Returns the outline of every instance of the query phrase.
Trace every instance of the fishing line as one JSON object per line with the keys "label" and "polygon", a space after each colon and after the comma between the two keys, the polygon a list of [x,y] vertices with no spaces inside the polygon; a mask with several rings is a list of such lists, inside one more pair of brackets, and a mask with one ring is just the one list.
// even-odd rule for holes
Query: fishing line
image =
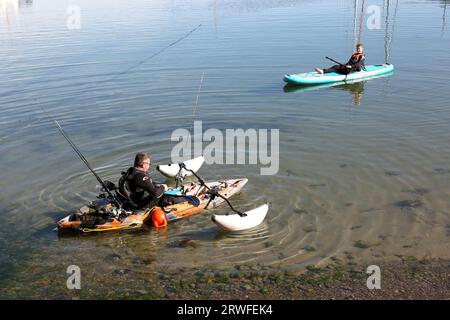
{"label": "fishing line", "polygon": [[113,79],[118,76],[123,75],[140,66],[149,60],[150,60],[155,57],[162,53],[169,48],[180,42],[188,37],[194,32],[202,26],[202,24],[199,24],[199,25],[190,31],[185,35],[177,40],[171,43],[157,52],[146,58],[141,61],[135,65],[131,67],[126,70],[119,73],[112,78]]}
{"label": "fishing line", "polygon": [[196,108],[197,108],[200,92],[201,90],[204,77],[204,73],[203,71],[200,83],[197,94],[196,99],[195,105],[193,111],[193,120],[194,120]]}
{"label": "fishing line", "polygon": [[[202,24],[199,24],[198,26],[191,30],[186,34],[182,37],[175,41],[171,43],[157,52],[139,62],[139,63],[120,73],[110,78],[109,80],[111,80],[120,75],[126,74],[127,73],[143,64],[149,60],[164,52],[164,51],[185,39],[202,26]],[[0,142],[2,142],[12,136],[23,130],[36,123],[43,119],[41,118],[40,118],[36,120],[18,129],[17,129],[12,133],[11,134],[0,137]],[[47,112],[43,110],[47,115],[48,116],[49,116]],[[198,101],[198,95],[197,97],[197,103]]]}
{"label": "fishing line", "polygon": [[[203,71],[201,78],[199,86],[197,93],[195,102],[193,106],[192,119],[192,123],[188,131],[188,133],[187,138],[191,137],[191,141],[194,137],[194,124],[196,111],[198,104],[199,98],[201,91],[204,78],[204,73]],[[184,144],[183,145],[183,149],[185,149],[187,147],[188,139],[186,139]]]}

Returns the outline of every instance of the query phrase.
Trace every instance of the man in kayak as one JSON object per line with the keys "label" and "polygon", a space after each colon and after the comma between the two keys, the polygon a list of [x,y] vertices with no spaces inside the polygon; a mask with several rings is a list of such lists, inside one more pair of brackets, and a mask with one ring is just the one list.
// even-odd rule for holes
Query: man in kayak
{"label": "man in kayak", "polygon": [[150,208],[159,204],[162,200],[164,193],[168,188],[166,184],[154,184],[148,172],[151,164],[151,159],[148,154],[141,152],[135,155],[134,166],[129,168],[127,172],[123,173],[121,178],[119,181],[119,194],[121,195],[122,201],[129,202],[129,205],[134,209]]}
{"label": "man in kayak", "polygon": [[341,74],[346,75],[352,72],[361,71],[361,69],[365,64],[365,56],[363,53],[363,47],[362,43],[358,43],[356,47],[356,53],[353,54],[349,60],[346,65],[336,65],[330,68],[326,69],[314,68],[314,70],[320,74],[335,72]]}

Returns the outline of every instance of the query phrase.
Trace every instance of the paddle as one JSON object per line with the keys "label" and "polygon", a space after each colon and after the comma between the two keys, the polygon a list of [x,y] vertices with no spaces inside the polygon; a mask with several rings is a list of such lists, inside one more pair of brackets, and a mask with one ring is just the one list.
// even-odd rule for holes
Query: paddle
{"label": "paddle", "polygon": [[337,61],[326,56],[325,58],[332,61],[333,62],[334,62],[342,66],[348,66]]}
{"label": "paddle", "polygon": [[247,215],[248,214],[239,211],[233,208],[233,207],[227,198],[222,195],[217,191],[212,189],[206,185],[205,181],[200,177],[192,170],[187,168],[185,164],[181,162],[179,165],[180,167],[180,172],[182,168],[183,169],[186,169],[184,170],[189,171],[197,178],[201,185],[208,189],[208,190],[212,195],[217,196],[218,196],[227,202],[232,211],[236,212],[240,217],[246,217]]}
{"label": "paddle", "polygon": [[[341,63],[337,61],[326,56],[325,58],[331,60],[331,61],[336,63],[347,68],[351,68],[347,65],[341,64]],[[364,64],[361,68],[362,70],[366,71]]]}

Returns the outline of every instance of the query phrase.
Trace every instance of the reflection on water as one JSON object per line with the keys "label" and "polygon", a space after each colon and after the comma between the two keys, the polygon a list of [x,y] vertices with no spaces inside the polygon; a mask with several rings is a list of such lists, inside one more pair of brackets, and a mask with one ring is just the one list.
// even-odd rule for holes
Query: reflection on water
{"label": "reflection on water", "polygon": [[442,22],[441,34],[441,38],[445,37],[444,36],[444,32],[446,27],[446,12],[447,8],[448,0],[439,0],[444,3],[442,5],[443,9]]}
{"label": "reflection on water", "polygon": [[19,0],[0,0],[0,17],[5,19],[8,23],[11,18],[11,16],[15,16],[18,12],[19,6]]}
{"label": "reflection on water", "polygon": [[288,7],[297,5],[306,1],[304,0],[250,0],[246,1],[232,0],[214,0],[213,4],[215,12],[218,12],[222,10],[240,13],[240,14],[249,13],[255,13],[262,10],[267,9]]}
{"label": "reflection on water", "polygon": [[26,7],[31,7],[33,4],[33,0],[19,0],[19,8]]}
{"label": "reflection on water", "polygon": [[[33,0],[0,0],[0,28],[6,27],[6,29],[10,32],[12,27],[20,22],[20,9],[32,7],[33,3]],[[1,31],[0,34],[1,36]]]}
{"label": "reflection on water", "polygon": [[334,87],[335,89],[339,89],[344,90],[350,92],[353,96],[354,101],[354,105],[358,106],[361,104],[361,100],[364,93],[364,81],[360,81],[362,82],[353,83],[349,83]]}
{"label": "reflection on water", "polygon": [[2,17],[8,19],[13,15],[17,15],[19,11],[20,8],[31,7],[33,4],[33,0],[0,0],[0,17]]}
{"label": "reflection on water", "polygon": [[392,25],[391,30],[389,25],[390,21],[390,0],[386,0],[385,5],[385,9],[386,13],[385,18],[385,39],[384,37],[385,42],[384,46],[385,52],[385,63],[390,63],[390,59],[391,47],[394,35],[395,22],[396,20],[398,9],[398,0],[396,0],[394,12],[392,20]]}

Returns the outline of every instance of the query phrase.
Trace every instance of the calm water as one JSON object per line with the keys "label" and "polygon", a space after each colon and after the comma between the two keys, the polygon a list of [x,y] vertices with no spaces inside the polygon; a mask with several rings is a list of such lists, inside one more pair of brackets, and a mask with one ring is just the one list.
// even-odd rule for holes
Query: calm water
{"label": "calm water", "polygon": [[[81,28],[72,30],[66,27],[68,16],[66,2],[45,0],[0,0],[0,162],[2,170],[0,184],[0,298],[64,297],[67,265],[80,265],[84,279],[99,283],[97,290],[123,290],[131,284],[111,286],[108,281],[117,269],[129,269],[128,280],[136,281],[157,270],[191,267],[230,268],[241,263],[301,270],[307,266],[350,254],[357,260],[368,263],[397,259],[401,256],[450,258],[450,108],[449,104],[450,46],[447,1],[370,1],[381,9],[380,29],[360,28],[361,0],[355,12],[354,1],[333,0],[325,1],[278,0],[256,1],[162,1],[73,0],[81,10]],[[43,105],[63,126],[103,179],[118,180],[120,171],[128,167],[137,151],[150,151],[156,163],[169,163],[173,146],[169,136],[175,128],[191,128],[194,119],[203,121],[203,128],[272,128],[280,130],[280,170],[275,176],[261,176],[259,165],[205,165],[199,172],[209,180],[245,176],[251,180],[242,193],[234,198],[234,205],[246,209],[270,200],[271,209],[264,225],[240,235],[220,233],[210,220],[210,212],[174,224],[166,230],[91,236],[60,237],[53,230],[56,221],[97,196],[96,181],[38,107]],[[326,55],[342,61],[347,59],[359,36],[364,43],[368,64],[392,62],[396,69],[393,75],[354,84],[306,91],[283,86],[283,74],[309,71],[315,66],[329,66]],[[194,108],[202,73],[204,77],[198,103]],[[414,201],[414,208],[404,208],[405,201]],[[61,281],[48,287],[49,278]],[[226,213],[225,206],[211,212]]]}

